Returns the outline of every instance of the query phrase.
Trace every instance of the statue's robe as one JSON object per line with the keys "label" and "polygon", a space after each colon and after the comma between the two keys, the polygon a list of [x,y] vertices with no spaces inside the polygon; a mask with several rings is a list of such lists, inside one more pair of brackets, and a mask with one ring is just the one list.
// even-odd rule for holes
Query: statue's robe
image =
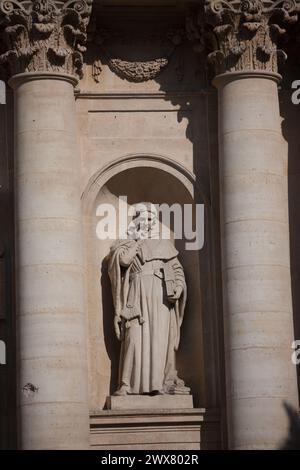
{"label": "statue's robe", "polygon": [[[115,314],[121,317],[122,339],[120,363],[119,387],[126,386],[128,393],[139,394],[157,391],[164,391],[168,393],[176,393],[175,388],[185,388],[182,380],[178,378],[175,363],[175,352],[178,348],[186,298],[186,285],[183,269],[177,257],[178,252],[169,240],[162,240],[148,239],[143,241],[140,251],[129,264],[125,265],[126,254],[136,241],[132,240],[121,241],[114,245],[111,250],[109,264],[109,273],[111,281],[115,310]],[[167,298],[165,283],[163,279],[163,268],[167,262],[173,271],[175,287],[181,284],[183,292],[179,300],[172,304]]]}

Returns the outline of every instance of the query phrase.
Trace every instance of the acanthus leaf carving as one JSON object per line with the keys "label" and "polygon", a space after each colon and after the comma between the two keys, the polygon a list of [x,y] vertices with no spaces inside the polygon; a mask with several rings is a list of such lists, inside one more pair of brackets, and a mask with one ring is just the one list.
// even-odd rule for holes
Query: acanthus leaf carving
{"label": "acanthus leaf carving", "polygon": [[[208,57],[208,61],[214,63],[216,74],[235,71],[261,70],[271,72],[277,72],[279,59],[283,58],[285,54],[278,49],[278,39],[286,33],[285,25],[296,23],[298,16],[298,7],[295,0],[206,0],[205,4],[199,10],[192,28],[189,26],[190,39],[195,42],[199,41],[199,35],[205,45],[202,49],[206,51]],[[197,30],[197,35],[191,32]]]}
{"label": "acanthus leaf carving", "polygon": [[86,50],[85,46],[87,38],[86,29],[90,17],[93,0],[70,0],[66,1],[48,0],[0,0],[0,26],[6,49],[0,56],[0,63],[8,65],[11,74],[26,72],[47,71],[64,73],[81,76],[83,63],[82,53]]}

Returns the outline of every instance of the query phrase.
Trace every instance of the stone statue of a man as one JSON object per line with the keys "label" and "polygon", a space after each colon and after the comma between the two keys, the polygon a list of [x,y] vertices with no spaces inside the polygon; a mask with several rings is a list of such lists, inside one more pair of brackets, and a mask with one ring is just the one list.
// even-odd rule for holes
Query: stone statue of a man
{"label": "stone statue of a man", "polygon": [[171,241],[159,239],[159,223],[155,206],[150,203],[140,203],[135,205],[135,215],[128,229],[128,238],[117,242],[111,249],[109,260],[109,274],[111,281],[115,312],[115,329],[117,337],[122,341],[121,348],[119,372],[119,386],[114,395],[139,394],[187,394],[191,391],[178,376],[175,361],[175,353],[178,348],[180,337],[180,329],[183,318],[186,299],[186,283],[183,269],[177,257],[178,253]]}

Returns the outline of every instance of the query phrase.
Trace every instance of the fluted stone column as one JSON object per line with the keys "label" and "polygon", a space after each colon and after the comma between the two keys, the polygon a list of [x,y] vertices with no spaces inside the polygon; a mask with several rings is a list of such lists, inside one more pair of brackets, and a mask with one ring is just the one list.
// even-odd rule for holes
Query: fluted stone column
{"label": "fluted stone column", "polygon": [[[287,433],[287,419],[282,405],[284,400],[297,407],[296,371],[291,361],[291,346],[293,339],[293,324],[291,294],[287,181],[287,145],[282,136],[277,86],[280,77],[277,72],[277,60],[280,55],[276,48],[275,38],[281,30],[273,22],[274,15],[269,2],[257,0],[224,3],[211,1],[206,3],[206,19],[213,24],[215,37],[218,45],[208,58],[216,64],[216,76],[214,82],[218,89],[219,101],[219,144],[223,285],[229,446],[235,449],[258,449],[277,448]],[[293,22],[296,18],[292,3],[277,5],[276,19]]]}
{"label": "fluted stone column", "polygon": [[5,31],[9,50],[0,58],[8,62],[12,76],[9,83],[14,88],[15,116],[15,175],[17,287],[19,444],[21,449],[76,449],[88,447],[89,433],[85,320],[84,313],[82,236],[79,175],[80,166],[76,135],[76,123],[74,87],[77,83],[76,74],[81,72],[83,50],[91,7],[91,1],[75,1],[61,2],[36,0],[31,2],[0,2],[0,10],[8,26]]}

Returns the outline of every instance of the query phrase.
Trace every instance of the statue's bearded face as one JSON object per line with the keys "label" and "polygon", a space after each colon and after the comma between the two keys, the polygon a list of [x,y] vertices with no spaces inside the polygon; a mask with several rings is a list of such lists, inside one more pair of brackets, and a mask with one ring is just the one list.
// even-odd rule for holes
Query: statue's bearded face
{"label": "statue's bearded face", "polygon": [[150,232],[155,222],[156,218],[154,214],[149,211],[142,213],[140,215],[139,225],[140,231],[145,233]]}
{"label": "statue's bearded face", "polygon": [[137,206],[135,215],[128,227],[128,233],[130,238],[137,239],[151,238],[152,233],[157,232],[158,220],[156,210]]}

